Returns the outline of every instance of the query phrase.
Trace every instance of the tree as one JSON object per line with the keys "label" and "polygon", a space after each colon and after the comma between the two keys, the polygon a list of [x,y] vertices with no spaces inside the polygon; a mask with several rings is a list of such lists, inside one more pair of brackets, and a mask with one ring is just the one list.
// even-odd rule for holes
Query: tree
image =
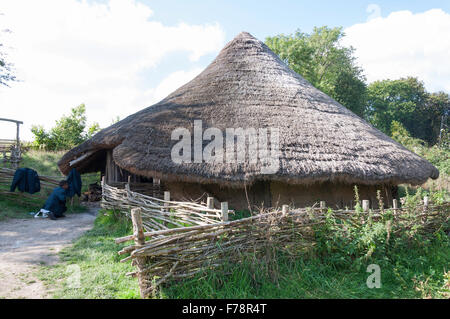
{"label": "tree", "polygon": [[311,35],[298,31],[290,35],[279,35],[272,37],[267,37],[265,42],[269,47],[273,51],[295,71],[301,75],[313,85],[327,94],[360,116],[364,114],[366,95],[366,89],[365,78],[361,68],[356,65],[353,47],[343,47],[338,43],[344,35],[342,28],[329,28],[325,26],[319,28],[315,27]]}
{"label": "tree", "polygon": [[100,128],[98,123],[93,123],[85,133],[86,123],[86,114],[85,116],[86,109],[84,104],[82,104],[77,107],[71,109],[71,113],[67,116],[63,116],[58,120],[56,122],[56,126],[52,128],[49,132],[46,132],[42,126],[33,126],[31,130],[35,137],[34,144],[41,148],[45,148],[49,150],[63,150],[72,148],[77,145],[92,137]]}
{"label": "tree", "polygon": [[423,83],[416,78],[411,77],[394,80],[386,80],[373,82],[368,86],[367,95],[367,104],[365,117],[376,127],[388,135],[392,136],[392,125],[393,121],[401,123],[413,138],[417,138],[423,140],[432,145],[435,144],[439,135],[442,115],[450,108],[450,98],[448,94],[442,92],[430,94],[426,90]]}

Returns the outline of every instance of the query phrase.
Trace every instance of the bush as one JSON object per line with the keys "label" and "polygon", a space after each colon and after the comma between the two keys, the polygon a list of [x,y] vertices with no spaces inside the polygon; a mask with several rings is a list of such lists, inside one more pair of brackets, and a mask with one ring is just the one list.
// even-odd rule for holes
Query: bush
{"label": "bush", "polygon": [[56,121],[56,126],[47,132],[42,126],[38,125],[39,126],[34,125],[31,130],[35,138],[33,144],[35,148],[50,150],[54,151],[59,150],[64,150],[72,148],[92,137],[100,128],[98,123],[94,123],[86,129],[86,118],[85,114],[86,110],[85,105],[81,103],[78,107],[72,108],[69,116],[63,116],[60,120]]}

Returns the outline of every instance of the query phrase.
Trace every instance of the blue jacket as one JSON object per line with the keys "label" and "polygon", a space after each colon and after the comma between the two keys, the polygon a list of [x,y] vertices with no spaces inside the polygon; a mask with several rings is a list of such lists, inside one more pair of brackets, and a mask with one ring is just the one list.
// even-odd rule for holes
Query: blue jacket
{"label": "blue jacket", "polygon": [[43,209],[44,209],[48,210],[55,214],[55,216],[59,216],[63,214],[67,209],[65,203],[66,205],[66,190],[65,190],[61,187],[56,187],[46,201],[43,207]]}
{"label": "blue jacket", "polygon": [[40,180],[38,175],[36,171],[32,169],[28,168],[21,168],[16,170],[13,179],[10,189],[11,193],[15,191],[16,187],[22,192],[27,192],[33,194],[40,191]]}
{"label": "blue jacket", "polygon": [[77,170],[73,167],[67,178],[67,181],[69,185],[69,189],[67,191],[67,195],[68,197],[72,197],[76,194],[81,197],[81,192],[82,184],[81,177]]}

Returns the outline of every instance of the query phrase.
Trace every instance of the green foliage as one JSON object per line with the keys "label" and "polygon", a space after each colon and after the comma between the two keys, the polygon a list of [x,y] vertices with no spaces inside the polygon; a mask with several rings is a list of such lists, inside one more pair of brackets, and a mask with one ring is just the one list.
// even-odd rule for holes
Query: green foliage
{"label": "green foliage", "polygon": [[283,60],[288,63],[292,69],[303,76],[316,87],[326,93],[345,106],[357,114],[362,115],[364,110],[366,95],[366,89],[365,78],[363,74],[362,69],[357,66],[353,54],[354,49],[343,47],[338,43],[344,35],[342,28],[329,28],[324,26],[319,28],[315,27],[311,35],[298,31],[290,35],[280,35],[266,38],[266,44]]}
{"label": "green foliage", "polygon": [[48,150],[66,150],[72,148],[90,138],[97,132],[100,130],[99,123],[94,123],[86,129],[86,114],[85,116],[86,109],[84,104],[82,104],[77,107],[71,109],[71,113],[67,116],[60,117],[62,118],[56,121],[56,125],[48,132],[41,126],[33,126],[31,130],[35,137],[34,146]]}
{"label": "green foliage", "polygon": [[425,158],[438,168],[441,175],[448,176],[450,175],[450,149],[447,143],[442,143],[442,146],[438,145],[437,144],[431,147],[428,147],[426,142],[422,140],[412,137],[404,126],[400,122],[393,120],[391,126],[392,138],[397,141],[410,150],[421,156]]}
{"label": "green foliage", "polygon": [[430,94],[426,90],[423,83],[416,78],[409,77],[396,80],[386,80],[373,82],[368,86],[367,93],[368,98],[365,113],[365,117],[376,127],[386,134],[391,136],[395,127],[393,127],[394,122],[398,126],[399,123],[407,130],[412,137],[423,140],[432,145],[436,143],[439,135],[442,116],[446,111],[450,109],[450,96],[442,92]]}

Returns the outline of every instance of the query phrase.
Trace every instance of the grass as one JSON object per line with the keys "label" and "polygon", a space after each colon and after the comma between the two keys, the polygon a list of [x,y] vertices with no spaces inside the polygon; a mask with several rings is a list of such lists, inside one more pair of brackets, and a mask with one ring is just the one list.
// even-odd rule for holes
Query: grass
{"label": "grass", "polygon": [[224,272],[210,271],[191,279],[169,285],[160,291],[159,297],[164,298],[275,298],[307,298],[340,298],[351,299],[355,298],[374,299],[383,298],[387,299],[408,298],[450,298],[449,281],[450,272],[448,268],[450,263],[449,250],[449,245],[437,244],[431,247],[427,255],[417,251],[405,252],[396,256],[395,260],[371,260],[368,264],[379,264],[381,269],[381,288],[368,288],[366,284],[367,278],[371,273],[366,272],[367,266],[356,269],[352,267],[346,268],[341,268],[326,260],[314,257],[294,259],[286,256],[277,256],[276,265],[277,279],[271,279],[271,275],[262,267],[255,266],[256,263],[246,262],[239,266],[233,265],[226,266]]}
{"label": "grass", "polygon": [[[120,263],[119,260],[123,258],[117,254],[118,250],[127,245],[127,243],[120,245],[115,244],[114,239],[121,236],[127,235],[133,230],[130,221],[111,212],[100,212],[95,222],[93,229],[85,233],[82,237],[75,241],[73,245],[62,250],[59,254],[62,263],[52,266],[42,266],[36,275],[53,293],[53,298],[67,298],[76,299],[83,298],[96,299],[121,298],[128,299],[139,298],[137,279],[125,276],[126,273],[134,270],[130,263]],[[70,265],[76,265],[80,271],[80,288],[71,285],[70,277],[74,274]]]}
{"label": "grass", "polygon": [[[258,263],[251,259],[246,259],[238,264],[224,265],[222,269],[207,271],[187,280],[171,283],[160,290],[156,298],[297,298],[386,298],[390,299],[405,298],[450,298],[450,242],[447,236],[436,238],[425,245],[416,247],[400,247],[388,254],[372,258],[361,264],[342,264],[336,261],[337,255],[322,256],[314,254],[305,254],[301,259],[279,254],[270,264]],[[133,230],[129,221],[110,212],[103,212],[97,219],[93,229],[76,241],[73,246],[63,250],[60,254],[63,263],[55,266],[46,266],[41,268],[38,278],[52,288],[54,298],[139,298],[137,279],[126,277],[126,273],[135,270],[131,263],[119,263],[120,259],[126,257],[117,255],[118,251],[128,243],[118,245],[113,242],[115,238],[130,234]],[[381,269],[381,288],[368,288],[366,282],[369,275],[366,268],[370,264],[378,264]],[[79,265],[81,272],[81,288],[70,288],[68,281],[70,274],[67,270],[68,265]]]}
{"label": "grass", "polygon": [[[15,195],[0,196],[0,221],[10,218],[32,218],[31,212],[37,212],[43,205],[45,201],[53,189],[41,188],[41,191],[32,195],[28,194],[22,194],[16,189]],[[26,167],[31,168],[37,171],[38,175],[43,176],[51,176],[55,179],[64,179],[65,177],[58,170],[57,162],[66,151],[51,152],[49,151],[31,150],[24,154],[19,167]],[[68,213],[76,213],[85,211],[87,209],[79,203],[78,196],[75,196],[73,206],[68,202]],[[82,180],[83,186],[82,191],[86,191],[89,184],[100,180],[100,174],[95,175],[82,176]],[[0,184],[0,190],[9,190],[9,185]]]}

